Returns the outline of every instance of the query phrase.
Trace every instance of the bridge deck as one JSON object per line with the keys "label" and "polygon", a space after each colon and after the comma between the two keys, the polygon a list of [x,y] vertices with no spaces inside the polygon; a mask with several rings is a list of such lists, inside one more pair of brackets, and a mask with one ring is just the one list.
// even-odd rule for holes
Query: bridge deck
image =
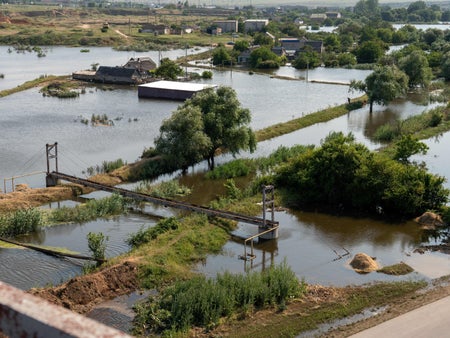
{"label": "bridge deck", "polygon": [[269,228],[278,227],[278,222],[262,218],[244,215],[228,211],[218,210],[207,207],[169,199],[165,198],[154,197],[147,194],[140,193],[117,187],[105,185],[88,180],[65,174],[54,171],[48,174],[53,178],[67,181],[100,190],[120,194],[120,195],[142,201],[179,209],[197,212],[219,217],[256,225]]}

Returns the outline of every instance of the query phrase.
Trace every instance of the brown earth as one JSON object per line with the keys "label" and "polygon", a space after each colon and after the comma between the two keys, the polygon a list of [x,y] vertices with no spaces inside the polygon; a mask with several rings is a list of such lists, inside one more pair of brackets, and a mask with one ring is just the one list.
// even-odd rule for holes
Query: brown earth
{"label": "brown earth", "polygon": [[5,193],[0,193],[0,213],[4,213],[22,209],[40,206],[50,202],[70,199],[72,197],[80,194],[80,192],[84,190],[81,187],[73,185],[68,185],[46,188],[32,189],[25,185],[16,185],[16,191],[4,194]]}
{"label": "brown earth", "polygon": [[75,312],[83,314],[89,311],[97,304],[114,298],[123,295],[128,294],[138,289],[139,285],[137,274],[138,269],[137,264],[131,261],[124,261],[122,263],[107,267],[96,273],[76,277],[61,285],[52,288],[32,289],[29,292],[34,295],[38,296],[51,302],[57,305],[62,306]]}

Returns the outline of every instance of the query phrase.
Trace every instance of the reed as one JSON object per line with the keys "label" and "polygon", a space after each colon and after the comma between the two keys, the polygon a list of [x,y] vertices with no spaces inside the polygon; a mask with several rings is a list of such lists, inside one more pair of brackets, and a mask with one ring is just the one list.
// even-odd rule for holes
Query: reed
{"label": "reed", "polygon": [[50,222],[57,223],[68,223],[66,222],[82,223],[101,217],[106,217],[112,215],[117,215],[125,212],[127,207],[130,202],[122,196],[114,194],[109,197],[97,200],[91,200],[86,203],[73,208],[65,207],[53,210],[48,217]]}
{"label": "reed", "polygon": [[43,224],[43,220],[41,212],[37,209],[33,208],[27,209],[22,209],[8,215],[0,216],[0,236],[5,237],[13,237],[18,235],[23,234],[34,232]]}

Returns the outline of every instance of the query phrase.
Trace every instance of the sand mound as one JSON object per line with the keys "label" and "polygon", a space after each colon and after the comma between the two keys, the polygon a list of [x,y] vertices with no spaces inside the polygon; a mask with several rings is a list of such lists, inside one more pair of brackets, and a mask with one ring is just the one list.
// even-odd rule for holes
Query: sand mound
{"label": "sand mound", "polygon": [[30,293],[45,299],[53,303],[79,313],[86,313],[95,305],[106,300],[109,300],[122,295],[128,294],[136,290],[139,286],[137,276],[137,264],[130,262],[125,263],[112,266],[93,274],[76,277],[61,285],[53,288],[39,289],[31,289]]}
{"label": "sand mound", "polygon": [[415,221],[427,229],[434,229],[437,227],[445,226],[445,224],[442,219],[441,216],[431,212],[425,212],[425,213],[415,219]]}
{"label": "sand mound", "polygon": [[361,273],[369,273],[373,271],[379,270],[379,266],[377,262],[371,257],[366,254],[362,253],[357,253],[354,257],[350,263],[350,265],[356,272]]}

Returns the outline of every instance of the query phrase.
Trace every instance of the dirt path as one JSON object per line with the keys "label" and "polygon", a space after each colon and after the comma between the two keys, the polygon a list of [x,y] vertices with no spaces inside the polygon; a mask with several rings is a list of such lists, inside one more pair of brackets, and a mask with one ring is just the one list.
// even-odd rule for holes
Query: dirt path
{"label": "dirt path", "polygon": [[126,39],[127,39],[130,37],[120,31],[116,29],[117,30],[114,30],[117,34],[125,38]]}
{"label": "dirt path", "polygon": [[396,317],[410,311],[443,298],[450,295],[450,276],[446,276],[434,282],[434,286],[421,292],[417,293],[413,296],[404,297],[394,302],[389,304],[388,308],[384,311],[375,316],[344,326],[339,327],[320,336],[332,338],[341,337],[347,337]]}

